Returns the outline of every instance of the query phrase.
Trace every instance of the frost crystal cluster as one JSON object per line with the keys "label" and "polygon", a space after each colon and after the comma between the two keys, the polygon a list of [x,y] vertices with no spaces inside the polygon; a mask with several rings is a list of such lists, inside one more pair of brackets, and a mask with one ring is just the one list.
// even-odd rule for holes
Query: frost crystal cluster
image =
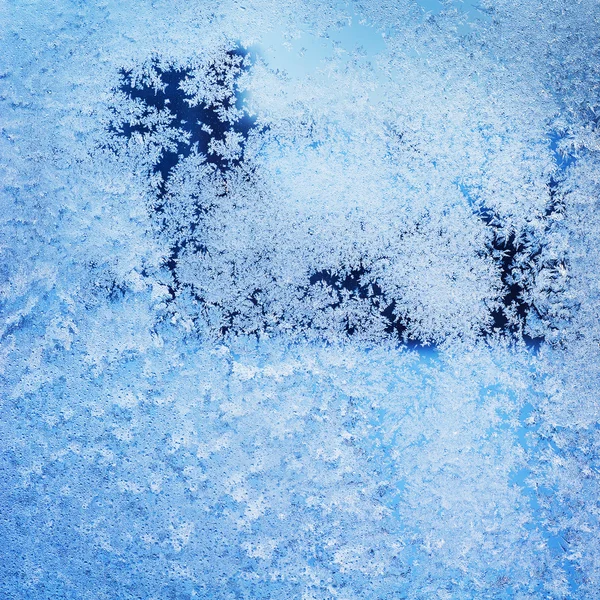
{"label": "frost crystal cluster", "polygon": [[468,1],[190,0],[6,0],[0,7],[0,597],[10,600],[176,600],[600,599],[600,4],[595,0],[496,0]]}

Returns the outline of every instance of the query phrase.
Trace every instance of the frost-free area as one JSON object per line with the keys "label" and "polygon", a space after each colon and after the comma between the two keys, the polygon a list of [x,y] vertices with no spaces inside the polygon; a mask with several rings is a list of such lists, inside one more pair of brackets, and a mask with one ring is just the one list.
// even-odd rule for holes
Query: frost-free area
{"label": "frost-free area", "polygon": [[0,149],[2,174],[0,521],[3,542],[0,589],[6,598],[232,598],[597,598],[600,585],[598,522],[599,465],[598,272],[598,3],[471,3],[126,2],[11,2],[3,4]]}

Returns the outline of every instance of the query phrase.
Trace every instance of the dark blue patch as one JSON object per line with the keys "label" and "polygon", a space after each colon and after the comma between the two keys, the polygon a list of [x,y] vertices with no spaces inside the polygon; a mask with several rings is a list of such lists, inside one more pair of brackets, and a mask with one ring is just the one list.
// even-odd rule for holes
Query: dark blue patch
{"label": "dark blue patch", "polygon": [[563,153],[559,151],[558,146],[559,142],[563,139],[563,136],[556,132],[552,132],[549,136],[550,140],[550,147],[553,153],[555,160],[556,164],[560,170],[560,171],[564,172],[569,166],[575,162],[575,157],[570,153]]}
{"label": "dark blue patch", "polygon": [[[155,110],[169,115],[171,128],[187,133],[187,142],[177,142],[174,150],[164,149],[153,170],[161,176],[153,211],[158,215],[164,212],[164,197],[167,184],[177,164],[195,148],[223,177],[243,160],[243,149],[250,133],[256,126],[256,118],[248,115],[232,123],[221,120],[216,106],[202,104],[190,106],[188,97],[181,87],[184,80],[193,74],[188,68],[161,69],[157,60],[153,65],[165,89],[155,89],[149,85],[133,86],[132,71],[122,70],[120,89],[131,100],[141,102],[148,112]],[[487,250],[499,267],[504,288],[501,307],[492,312],[493,321],[492,330],[520,336],[532,347],[537,347],[544,338],[532,338],[521,331],[528,315],[537,309],[525,300],[526,294],[516,266],[517,258],[525,250],[514,234],[504,237],[501,225],[493,212],[485,209],[477,214],[493,232],[491,243]],[[409,338],[410,317],[395,315],[396,303],[385,295],[382,289],[363,266],[352,266],[342,275],[323,269],[312,274],[304,287],[306,296],[312,286],[319,284],[329,287],[333,299],[327,308],[343,310],[343,304],[348,296],[369,302],[384,324],[386,333],[413,348],[421,348],[427,345],[426,340]],[[178,240],[172,245],[164,263],[171,276],[172,284],[168,286],[171,299],[175,299],[183,287],[177,276],[177,263],[184,249],[203,256],[207,249],[197,240],[196,223],[190,223],[190,236]],[[229,160],[208,151],[212,140],[224,140],[228,130],[240,134],[242,139],[241,158]],[[151,134],[150,126],[129,121],[111,126],[111,134],[129,139],[134,133]],[[575,160],[570,156],[559,155],[557,148],[560,135],[552,134],[550,142],[559,166],[563,171]],[[242,314],[236,310],[224,316],[221,334],[237,333],[235,321]],[[235,87],[233,96],[224,100],[221,105],[226,110],[234,102],[237,109],[244,109],[244,94]],[[257,290],[246,299],[255,307],[262,310],[266,328],[267,316],[260,300],[261,290]],[[558,184],[553,179],[550,184],[551,212],[555,209]],[[345,330],[349,337],[359,333],[361,325],[352,323],[347,319]],[[224,76],[212,65],[215,80],[225,86]],[[228,52],[229,57],[246,57],[246,51],[235,49]],[[109,289],[110,298],[118,298],[123,292],[119,289]],[[542,249],[536,249],[526,248],[532,260]],[[197,206],[198,216],[212,207]],[[205,301],[190,290],[198,302],[203,305]],[[248,67],[240,65],[238,76]],[[517,324],[508,315],[517,314]],[[469,199],[468,190],[462,186],[462,190]],[[203,126],[208,126],[212,132],[204,131]]]}
{"label": "dark blue patch", "polygon": [[[165,186],[174,168],[181,159],[188,156],[194,146],[206,157],[206,162],[214,165],[222,174],[239,163],[241,159],[229,160],[209,151],[209,146],[212,140],[224,140],[226,132],[231,131],[242,135],[242,152],[249,133],[256,123],[256,118],[247,114],[233,123],[221,120],[216,107],[203,103],[190,107],[189,98],[181,88],[183,81],[192,74],[191,70],[185,68],[162,70],[156,62],[154,67],[165,86],[163,90],[147,86],[134,87],[131,70],[121,70],[121,83],[119,89],[131,99],[140,101],[149,109],[153,108],[159,111],[168,111],[172,117],[171,127],[181,130],[189,135],[189,142],[177,142],[175,151],[164,149],[160,159],[154,167],[154,172],[161,173],[162,185],[158,195],[164,195]],[[124,123],[118,127],[112,126],[111,130],[114,135],[130,138],[134,132],[151,133],[147,125]],[[238,110],[243,108],[245,95],[239,90],[235,90],[234,99],[225,98],[221,105],[226,109],[232,107],[232,102]],[[244,57],[246,53],[237,49],[226,53],[231,57],[235,56]],[[217,81],[225,85],[222,75],[212,66]],[[211,134],[204,130],[203,125],[210,127]],[[240,75],[246,67],[240,66]],[[162,209],[158,203],[158,213]]]}
{"label": "dark blue patch", "polygon": [[[395,314],[396,301],[387,299],[381,288],[375,281],[369,280],[367,270],[362,266],[350,269],[345,275],[339,275],[328,270],[317,271],[311,275],[309,280],[310,286],[320,283],[329,287],[336,299],[328,306],[333,309],[341,307],[343,300],[342,295],[344,291],[357,298],[370,301],[386,324],[385,331],[389,336],[395,336],[407,346],[414,349],[426,346],[426,342],[407,336],[408,322],[398,318]],[[347,321],[345,329],[347,334],[351,336],[359,332],[356,326]]]}
{"label": "dark blue patch", "polygon": [[[506,236],[501,227],[501,222],[494,212],[484,208],[477,214],[481,219],[492,231],[491,241],[488,249],[491,256],[499,268],[504,292],[501,298],[501,307],[490,312],[493,319],[491,330],[509,333],[513,335],[521,333],[523,339],[528,346],[537,348],[544,339],[540,337],[532,337],[522,331],[522,326],[525,322],[531,310],[536,310],[534,306],[525,300],[526,290],[520,276],[520,271],[516,265],[517,257],[526,250],[532,260],[541,252],[541,247],[534,250],[525,247],[524,243],[518,240],[514,232]],[[518,323],[509,318],[509,314],[516,315]]]}

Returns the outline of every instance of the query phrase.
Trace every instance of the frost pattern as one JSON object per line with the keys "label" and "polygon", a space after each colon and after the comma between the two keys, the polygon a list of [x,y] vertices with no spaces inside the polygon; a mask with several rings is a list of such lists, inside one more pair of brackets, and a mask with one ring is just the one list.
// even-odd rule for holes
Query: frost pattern
{"label": "frost pattern", "polygon": [[[173,298],[188,296],[184,312],[214,333],[275,334],[287,331],[336,341],[346,333],[370,342],[395,332],[403,340],[429,344],[462,335],[475,336],[494,330],[509,330],[522,336],[529,312],[544,319],[546,310],[529,297],[536,274],[545,270],[538,257],[545,248],[545,233],[556,211],[555,182],[551,177],[544,191],[548,195],[544,209],[515,230],[515,219],[486,207],[471,188],[455,179],[445,191],[450,197],[432,197],[422,206],[422,189],[417,194],[401,186],[415,167],[415,147],[405,140],[406,133],[397,123],[374,132],[375,123],[358,133],[332,121],[329,111],[316,118],[314,106],[294,100],[295,117],[250,117],[244,103],[244,83],[251,88],[253,71],[250,53],[224,48],[201,61],[184,66],[156,58],[125,72],[114,100],[113,116],[108,127],[113,152],[147,172],[157,226],[171,250],[166,263],[172,277],[168,287]],[[302,254],[303,261],[292,260],[292,254]],[[325,193],[328,203],[318,200]]]}
{"label": "frost pattern", "polygon": [[[433,10],[411,1],[352,3],[265,1],[79,3],[63,0],[2,5],[1,127],[0,400],[1,596],[21,599],[324,598],[597,598],[600,587],[599,487],[599,137],[597,3],[483,1],[479,20],[467,5],[448,1]],[[269,48],[292,55],[301,68],[282,68]]]}

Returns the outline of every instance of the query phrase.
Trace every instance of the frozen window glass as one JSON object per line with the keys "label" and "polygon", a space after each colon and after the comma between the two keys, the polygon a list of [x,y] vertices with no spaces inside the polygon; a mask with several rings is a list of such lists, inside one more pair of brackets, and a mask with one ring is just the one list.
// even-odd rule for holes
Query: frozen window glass
{"label": "frozen window glass", "polygon": [[596,598],[600,587],[600,427],[599,144],[600,8],[597,2],[387,0],[367,2],[233,0],[222,2],[25,0],[0,4],[0,386],[0,534],[0,597],[32,599],[186,599]]}

